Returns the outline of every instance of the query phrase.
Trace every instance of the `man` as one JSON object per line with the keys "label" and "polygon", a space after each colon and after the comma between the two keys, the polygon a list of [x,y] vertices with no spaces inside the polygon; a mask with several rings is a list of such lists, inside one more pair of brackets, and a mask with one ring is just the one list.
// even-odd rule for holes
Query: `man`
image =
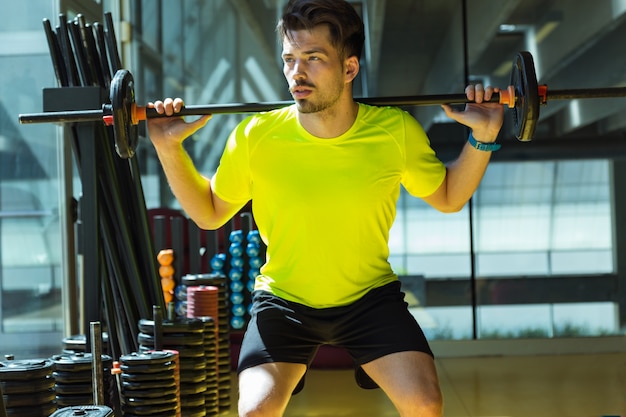
{"label": "man", "polygon": [[[252,314],[241,349],[239,361],[239,416],[282,416],[293,391],[300,387],[310,362],[321,343],[344,347],[353,357],[359,378],[371,378],[388,396],[402,416],[441,416],[443,405],[433,354],[420,328],[408,310],[398,279],[388,263],[388,238],[401,185],[441,212],[460,211],[480,183],[503,120],[503,106],[486,102],[497,89],[477,85],[466,88],[467,97],[474,102],[461,111],[442,106],[448,116],[472,129],[471,144],[466,144],[457,160],[445,166],[437,159],[421,126],[408,113],[396,108],[382,108],[357,104],[352,97],[352,83],[359,71],[359,60],[364,38],[363,23],[350,4],[341,0],[290,0],[277,28],[282,44],[283,71],[296,104],[285,108],[248,117],[231,134],[214,178],[202,177],[181,145],[184,139],[208,122],[209,116],[187,123],[180,118],[162,118],[149,120],[149,133],[170,184],[186,213],[202,228],[218,229],[251,200],[254,217],[267,248],[267,259],[256,281]],[[184,105],[181,99],[166,99],[152,104],[158,112],[174,115]]]}

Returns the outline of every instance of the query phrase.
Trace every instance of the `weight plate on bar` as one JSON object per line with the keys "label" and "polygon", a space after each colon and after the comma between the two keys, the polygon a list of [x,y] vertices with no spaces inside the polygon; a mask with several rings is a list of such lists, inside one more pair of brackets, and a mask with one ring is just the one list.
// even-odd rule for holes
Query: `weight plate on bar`
{"label": "weight plate on bar", "polygon": [[132,117],[133,105],[135,104],[134,85],[134,80],[132,74],[127,70],[118,70],[115,75],[111,83],[110,92],[110,98],[112,110],[113,122],[113,126],[116,150],[119,156],[126,159],[130,158],[134,155],[138,142],[138,126],[133,123]]}
{"label": "weight plate on bar", "polygon": [[537,79],[532,55],[526,51],[521,51],[517,53],[513,63],[513,68],[511,74],[510,85],[514,86],[516,101],[513,111],[514,133],[518,140],[523,141],[528,141],[532,140],[539,116],[540,106]]}

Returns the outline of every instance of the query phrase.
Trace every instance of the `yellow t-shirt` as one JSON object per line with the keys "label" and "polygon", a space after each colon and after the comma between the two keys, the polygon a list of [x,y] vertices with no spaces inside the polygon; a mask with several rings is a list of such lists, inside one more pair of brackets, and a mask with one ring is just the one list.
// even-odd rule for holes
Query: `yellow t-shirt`
{"label": "yellow t-shirt", "polygon": [[388,245],[389,231],[396,215],[396,205],[401,183],[414,197],[430,196],[441,184],[445,176],[445,167],[435,154],[423,129],[413,117],[400,108],[360,105],[356,121],[347,132],[337,138],[321,139],[310,134],[297,122],[295,105],[251,116],[242,121],[229,137],[218,168],[212,180],[213,191],[224,201],[243,204],[251,199],[254,218],[264,243],[268,246],[266,261],[255,283],[255,289],[268,291],[282,298],[316,308],[340,306],[354,302],[367,292],[397,279],[388,261]]}

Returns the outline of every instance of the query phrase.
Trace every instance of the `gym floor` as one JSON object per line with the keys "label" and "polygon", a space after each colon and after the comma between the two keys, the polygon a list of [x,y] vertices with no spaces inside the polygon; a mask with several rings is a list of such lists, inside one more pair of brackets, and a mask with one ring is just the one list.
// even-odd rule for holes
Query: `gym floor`
{"label": "gym floor", "polygon": [[[566,355],[448,358],[437,359],[440,381],[444,396],[444,416],[449,417],[579,417],[626,416],[626,354],[621,353],[577,354]],[[310,370],[304,390],[292,398],[284,417],[386,417],[399,416],[381,390],[362,390],[355,385],[352,370]],[[237,415],[235,406],[231,412],[222,416],[232,417]],[[233,386],[233,404],[236,404],[236,382]]]}

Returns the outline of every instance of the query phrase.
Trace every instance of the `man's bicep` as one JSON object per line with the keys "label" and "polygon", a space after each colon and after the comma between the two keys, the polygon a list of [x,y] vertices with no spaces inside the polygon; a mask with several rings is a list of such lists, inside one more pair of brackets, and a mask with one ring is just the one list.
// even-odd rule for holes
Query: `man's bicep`
{"label": "man's bicep", "polygon": [[430,195],[421,197],[423,201],[424,201],[432,207],[442,212],[450,212],[448,201],[447,188],[447,175],[441,183],[437,189]]}
{"label": "man's bicep", "polygon": [[227,222],[244,207],[247,202],[239,203],[235,203],[227,201],[221,198],[214,192],[212,194],[213,204],[215,216],[215,222],[219,225],[215,228],[218,228],[222,226]]}

